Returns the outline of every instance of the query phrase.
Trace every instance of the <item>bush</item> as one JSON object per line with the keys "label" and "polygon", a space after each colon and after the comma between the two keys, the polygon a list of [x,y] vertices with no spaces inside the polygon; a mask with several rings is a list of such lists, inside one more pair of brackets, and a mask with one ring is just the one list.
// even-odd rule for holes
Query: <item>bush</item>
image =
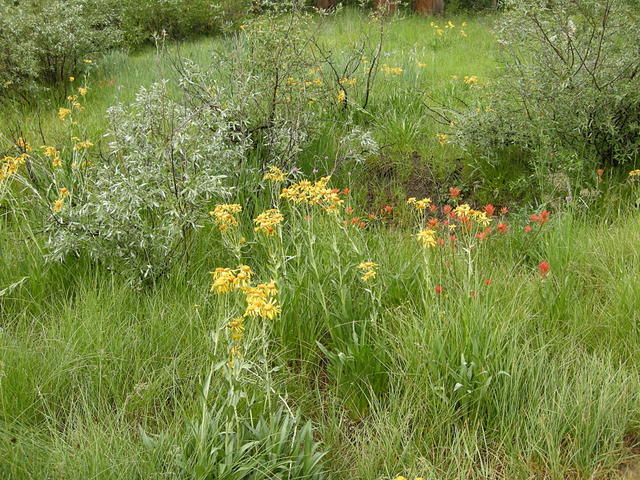
{"label": "bush", "polygon": [[135,0],[115,1],[116,6],[120,9],[121,27],[125,33],[128,45],[136,45],[151,40],[154,34],[164,32],[172,39],[182,39],[196,35],[219,33],[223,31],[227,25],[232,24],[237,21],[249,11],[250,0],[148,0],[141,2]]}
{"label": "bush", "polygon": [[491,90],[498,92],[480,108],[469,109],[459,117],[458,141],[480,161],[476,166],[484,169],[482,162],[487,162],[497,169],[510,168],[514,160],[525,165],[530,172],[563,172],[576,179],[586,172],[590,175],[599,167],[637,164],[640,141],[640,32],[637,11],[618,1],[574,0],[563,2],[529,0],[525,2],[512,2],[498,27],[499,41],[504,48],[504,74]]}
{"label": "bush", "polygon": [[[102,160],[74,158],[73,163],[64,158],[60,167],[45,170],[53,177],[47,182],[30,182],[34,184],[52,185],[40,195],[44,197],[60,193],[45,226],[49,235],[50,259],[61,260],[71,253],[87,255],[120,273],[151,282],[168,270],[175,260],[187,253],[191,234],[207,215],[212,201],[220,199],[229,192],[225,179],[244,158],[246,144],[235,132],[238,125],[228,118],[228,111],[220,107],[198,105],[193,107],[170,97],[165,82],[140,90],[135,102],[128,106],[118,105],[109,109],[110,141],[106,157]],[[76,144],[72,151],[76,153],[83,144]]]}
{"label": "bush", "polygon": [[49,3],[41,4],[36,2],[13,5],[0,4],[0,96],[15,92],[22,93],[34,89],[40,81],[49,84],[66,81],[71,76],[77,76],[87,69],[90,64],[84,60],[92,60],[97,55],[120,44],[122,39],[122,33],[117,27],[117,12],[113,9],[101,4],[94,0],[56,0]]}

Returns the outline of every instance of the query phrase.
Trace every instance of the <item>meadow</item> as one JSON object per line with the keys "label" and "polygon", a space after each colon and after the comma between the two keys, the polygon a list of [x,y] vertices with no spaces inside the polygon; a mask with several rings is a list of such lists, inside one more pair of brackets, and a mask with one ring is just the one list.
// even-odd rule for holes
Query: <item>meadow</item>
{"label": "meadow", "polygon": [[[4,108],[0,144],[6,166],[0,185],[0,475],[8,479],[356,479],[361,480],[633,478],[640,442],[640,230],[638,169],[605,167],[568,186],[536,171],[523,178],[524,165],[477,163],[455,142],[456,110],[483,110],[503,69],[494,30],[497,14],[372,19],[360,11],[348,10],[322,18],[248,20],[230,35],[157,45],[130,52],[116,50],[91,60],[87,73],[41,95],[37,107]],[[267,78],[281,64],[291,73],[277,73],[276,91]],[[299,49],[290,55],[272,47],[283,44]],[[212,158],[228,165],[207,170]],[[148,170],[156,157],[164,170]],[[376,78],[367,88],[375,58]],[[313,31],[312,40],[292,34]]]}

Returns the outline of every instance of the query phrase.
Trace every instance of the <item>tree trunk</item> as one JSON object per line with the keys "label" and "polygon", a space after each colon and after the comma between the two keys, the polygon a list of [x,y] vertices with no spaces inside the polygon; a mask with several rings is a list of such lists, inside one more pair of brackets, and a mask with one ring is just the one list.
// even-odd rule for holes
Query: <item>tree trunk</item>
{"label": "tree trunk", "polygon": [[321,9],[327,10],[333,8],[335,3],[334,0],[317,0],[317,7]]}
{"label": "tree trunk", "polygon": [[414,9],[417,13],[424,14],[440,14],[444,13],[444,0],[414,0]]}
{"label": "tree trunk", "polygon": [[397,6],[398,0],[375,0],[374,5],[375,3],[375,9],[379,11],[383,14],[393,14],[397,11]]}

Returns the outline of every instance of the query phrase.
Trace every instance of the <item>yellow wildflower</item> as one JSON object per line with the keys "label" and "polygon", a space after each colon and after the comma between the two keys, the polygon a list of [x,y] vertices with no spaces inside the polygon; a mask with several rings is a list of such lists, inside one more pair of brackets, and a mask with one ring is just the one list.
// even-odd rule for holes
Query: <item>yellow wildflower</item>
{"label": "yellow wildflower", "polygon": [[83,149],[88,149],[94,146],[94,144],[92,142],[88,141],[82,141],[77,143],[74,145],[73,150],[77,151]]}
{"label": "yellow wildflower", "polygon": [[231,227],[235,227],[239,225],[238,221],[233,214],[239,213],[243,210],[240,204],[219,204],[210,213],[214,218],[220,230],[225,231]]}
{"label": "yellow wildflower", "polygon": [[79,92],[81,96],[85,96],[87,94],[88,90],[88,88],[83,87],[79,87],[81,88],[78,88],[78,92]]}
{"label": "yellow wildflower", "polygon": [[407,200],[407,204],[414,205],[416,209],[422,211],[427,209],[431,203],[431,199],[429,198],[425,198],[421,200],[417,201],[415,197],[412,197]]}
{"label": "yellow wildflower", "polygon": [[268,180],[274,183],[282,182],[286,179],[286,175],[281,169],[274,165],[271,165],[268,172],[264,175],[263,180]]}
{"label": "yellow wildflower", "polygon": [[630,171],[628,175],[631,177],[640,177],[640,169],[636,169],[638,170],[634,170]]}
{"label": "yellow wildflower", "polygon": [[446,134],[435,134],[436,137],[440,146],[445,146],[448,141],[448,135]]}
{"label": "yellow wildflower", "polygon": [[425,228],[419,232],[416,236],[418,241],[423,247],[427,247],[431,248],[436,247],[437,243],[436,238],[436,231],[429,228]]}
{"label": "yellow wildflower", "polygon": [[284,216],[280,213],[279,209],[272,209],[262,212],[254,221],[255,225],[254,231],[266,234],[268,236],[273,236],[276,232],[276,228],[284,221]]}
{"label": "yellow wildflower", "polygon": [[364,262],[357,266],[357,270],[358,269],[363,271],[363,276],[362,274],[361,279],[364,283],[371,279],[376,277],[376,270],[379,266],[376,262],[367,261],[369,262]]}
{"label": "yellow wildflower", "polygon": [[344,90],[340,90],[337,96],[336,100],[336,104],[338,104],[343,103],[346,99],[346,94]]}
{"label": "yellow wildflower", "polygon": [[58,213],[59,212],[63,209],[64,203],[64,199],[61,198],[54,202],[52,209],[54,213]]}
{"label": "yellow wildflower", "polygon": [[58,111],[58,116],[61,121],[64,121],[67,116],[71,113],[71,110],[66,108],[62,108],[61,106]]}

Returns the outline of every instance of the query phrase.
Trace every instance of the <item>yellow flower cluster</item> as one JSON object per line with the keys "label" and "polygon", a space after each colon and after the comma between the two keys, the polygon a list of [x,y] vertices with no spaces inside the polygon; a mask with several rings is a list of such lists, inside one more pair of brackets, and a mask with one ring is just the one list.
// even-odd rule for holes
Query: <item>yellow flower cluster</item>
{"label": "yellow flower cluster", "polygon": [[402,74],[404,70],[402,68],[398,67],[390,67],[386,64],[382,64],[381,70],[385,75],[392,74],[396,75],[400,75]]}
{"label": "yellow flower cluster", "polygon": [[286,175],[281,169],[274,165],[271,165],[268,172],[264,175],[263,180],[267,180],[276,183],[285,181]]}
{"label": "yellow flower cluster", "polygon": [[87,140],[83,141],[80,141],[75,144],[73,148],[73,150],[77,151],[80,150],[86,150],[94,146],[95,145],[91,142]]}
{"label": "yellow flower cluster", "polygon": [[275,297],[279,294],[274,280],[272,282],[260,284],[254,287],[249,287],[242,289],[246,296],[247,307],[244,316],[247,317],[257,317],[273,319],[281,313],[281,308],[277,303]]}
{"label": "yellow flower cluster", "polygon": [[416,236],[418,241],[423,247],[427,247],[432,248],[436,247],[437,243],[436,237],[437,237],[436,231],[430,228],[425,228],[419,232]]}
{"label": "yellow flower cluster", "polygon": [[276,228],[284,221],[284,216],[281,214],[279,209],[270,209],[261,213],[258,217],[253,220],[256,225],[254,231],[258,232],[263,233],[268,236],[274,236],[276,232]]}
{"label": "yellow flower cluster", "polygon": [[357,83],[357,78],[353,77],[354,78],[349,78],[345,77],[340,80],[340,84],[350,86],[355,85],[353,84]]}
{"label": "yellow flower cluster", "polygon": [[376,270],[379,266],[376,262],[367,261],[369,262],[364,262],[357,266],[357,269],[362,270],[363,274],[360,279],[365,282],[376,277]]}
{"label": "yellow flower cluster", "polygon": [[84,107],[77,101],[78,97],[74,95],[75,96],[69,96],[68,95],[67,100],[70,101],[73,107],[80,111],[84,111]]}
{"label": "yellow flower cluster", "polygon": [[219,204],[210,213],[215,219],[216,223],[221,231],[225,231],[232,227],[236,227],[239,223],[234,214],[240,213],[242,209],[241,205],[237,204]]}
{"label": "yellow flower cluster", "polygon": [[60,152],[56,148],[52,146],[47,146],[45,145],[41,147],[45,156],[49,157],[51,160],[52,167],[58,167],[62,165],[60,157]]}
{"label": "yellow flower cluster", "polygon": [[332,190],[327,187],[330,177],[323,177],[315,182],[305,180],[286,188],[281,192],[280,197],[294,202],[320,206],[326,211],[333,212],[337,211],[343,201],[339,196],[337,190]]}
{"label": "yellow flower cluster", "polygon": [[485,226],[490,224],[491,220],[487,215],[488,214],[484,211],[473,210],[468,204],[462,204],[455,208],[454,211],[459,217],[463,217],[470,218],[480,225]]}
{"label": "yellow flower cluster", "polygon": [[214,293],[223,294],[231,291],[249,286],[254,273],[250,267],[246,265],[240,265],[237,269],[225,268],[221,267],[217,268],[212,272],[210,272],[213,277],[211,287],[211,292]]}
{"label": "yellow flower cluster", "polygon": [[11,157],[7,156],[0,160],[0,180],[3,180],[16,174],[19,167],[26,162],[28,155],[25,153],[15,157]]}
{"label": "yellow flower cluster", "polygon": [[408,205],[414,205],[415,208],[420,211],[426,210],[430,205],[431,203],[431,199],[429,198],[425,198],[421,200],[416,200],[416,197],[412,197],[407,200]]}
{"label": "yellow flower cluster", "polygon": [[440,145],[440,146],[444,146],[448,141],[448,135],[446,134],[435,134],[437,140]]}
{"label": "yellow flower cluster", "polygon": [[68,189],[64,187],[63,187],[59,189],[58,194],[59,194],[58,198],[53,204],[52,209],[54,213],[58,213],[63,209],[65,201],[66,198],[70,197],[70,193]]}
{"label": "yellow flower cluster", "polygon": [[336,100],[336,104],[338,104],[343,103],[346,99],[346,94],[344,90],[340,90],[337,96]]}
{"label": "yellow flower cluster", "polygon": [[60,107],[58,110],[58,116],[61,121],[63,121],[65,120],[67,116],[71,114],[71,110],[67,108]]}
{"label": "yellow flower cluster", "polygon": [[478,84],[478,80],[477,76],[473,75],[471,76],[464,76],[463,80],[465,84],[473,85],[477,85]]}
{"label": "yellow flower cluster", "polygon": [[636,169],[638,170],[633,170],[628,173],[629,177],[640,177],[640,169]]}
{"label": "yellow flower cluster", "polygon": [[244,317],[237,317],[228,323],[228,328],[231,332],[231,337],[234,342],[241,342],[244,337],[244,332],[245,328],[244,321],[245,321]]}

